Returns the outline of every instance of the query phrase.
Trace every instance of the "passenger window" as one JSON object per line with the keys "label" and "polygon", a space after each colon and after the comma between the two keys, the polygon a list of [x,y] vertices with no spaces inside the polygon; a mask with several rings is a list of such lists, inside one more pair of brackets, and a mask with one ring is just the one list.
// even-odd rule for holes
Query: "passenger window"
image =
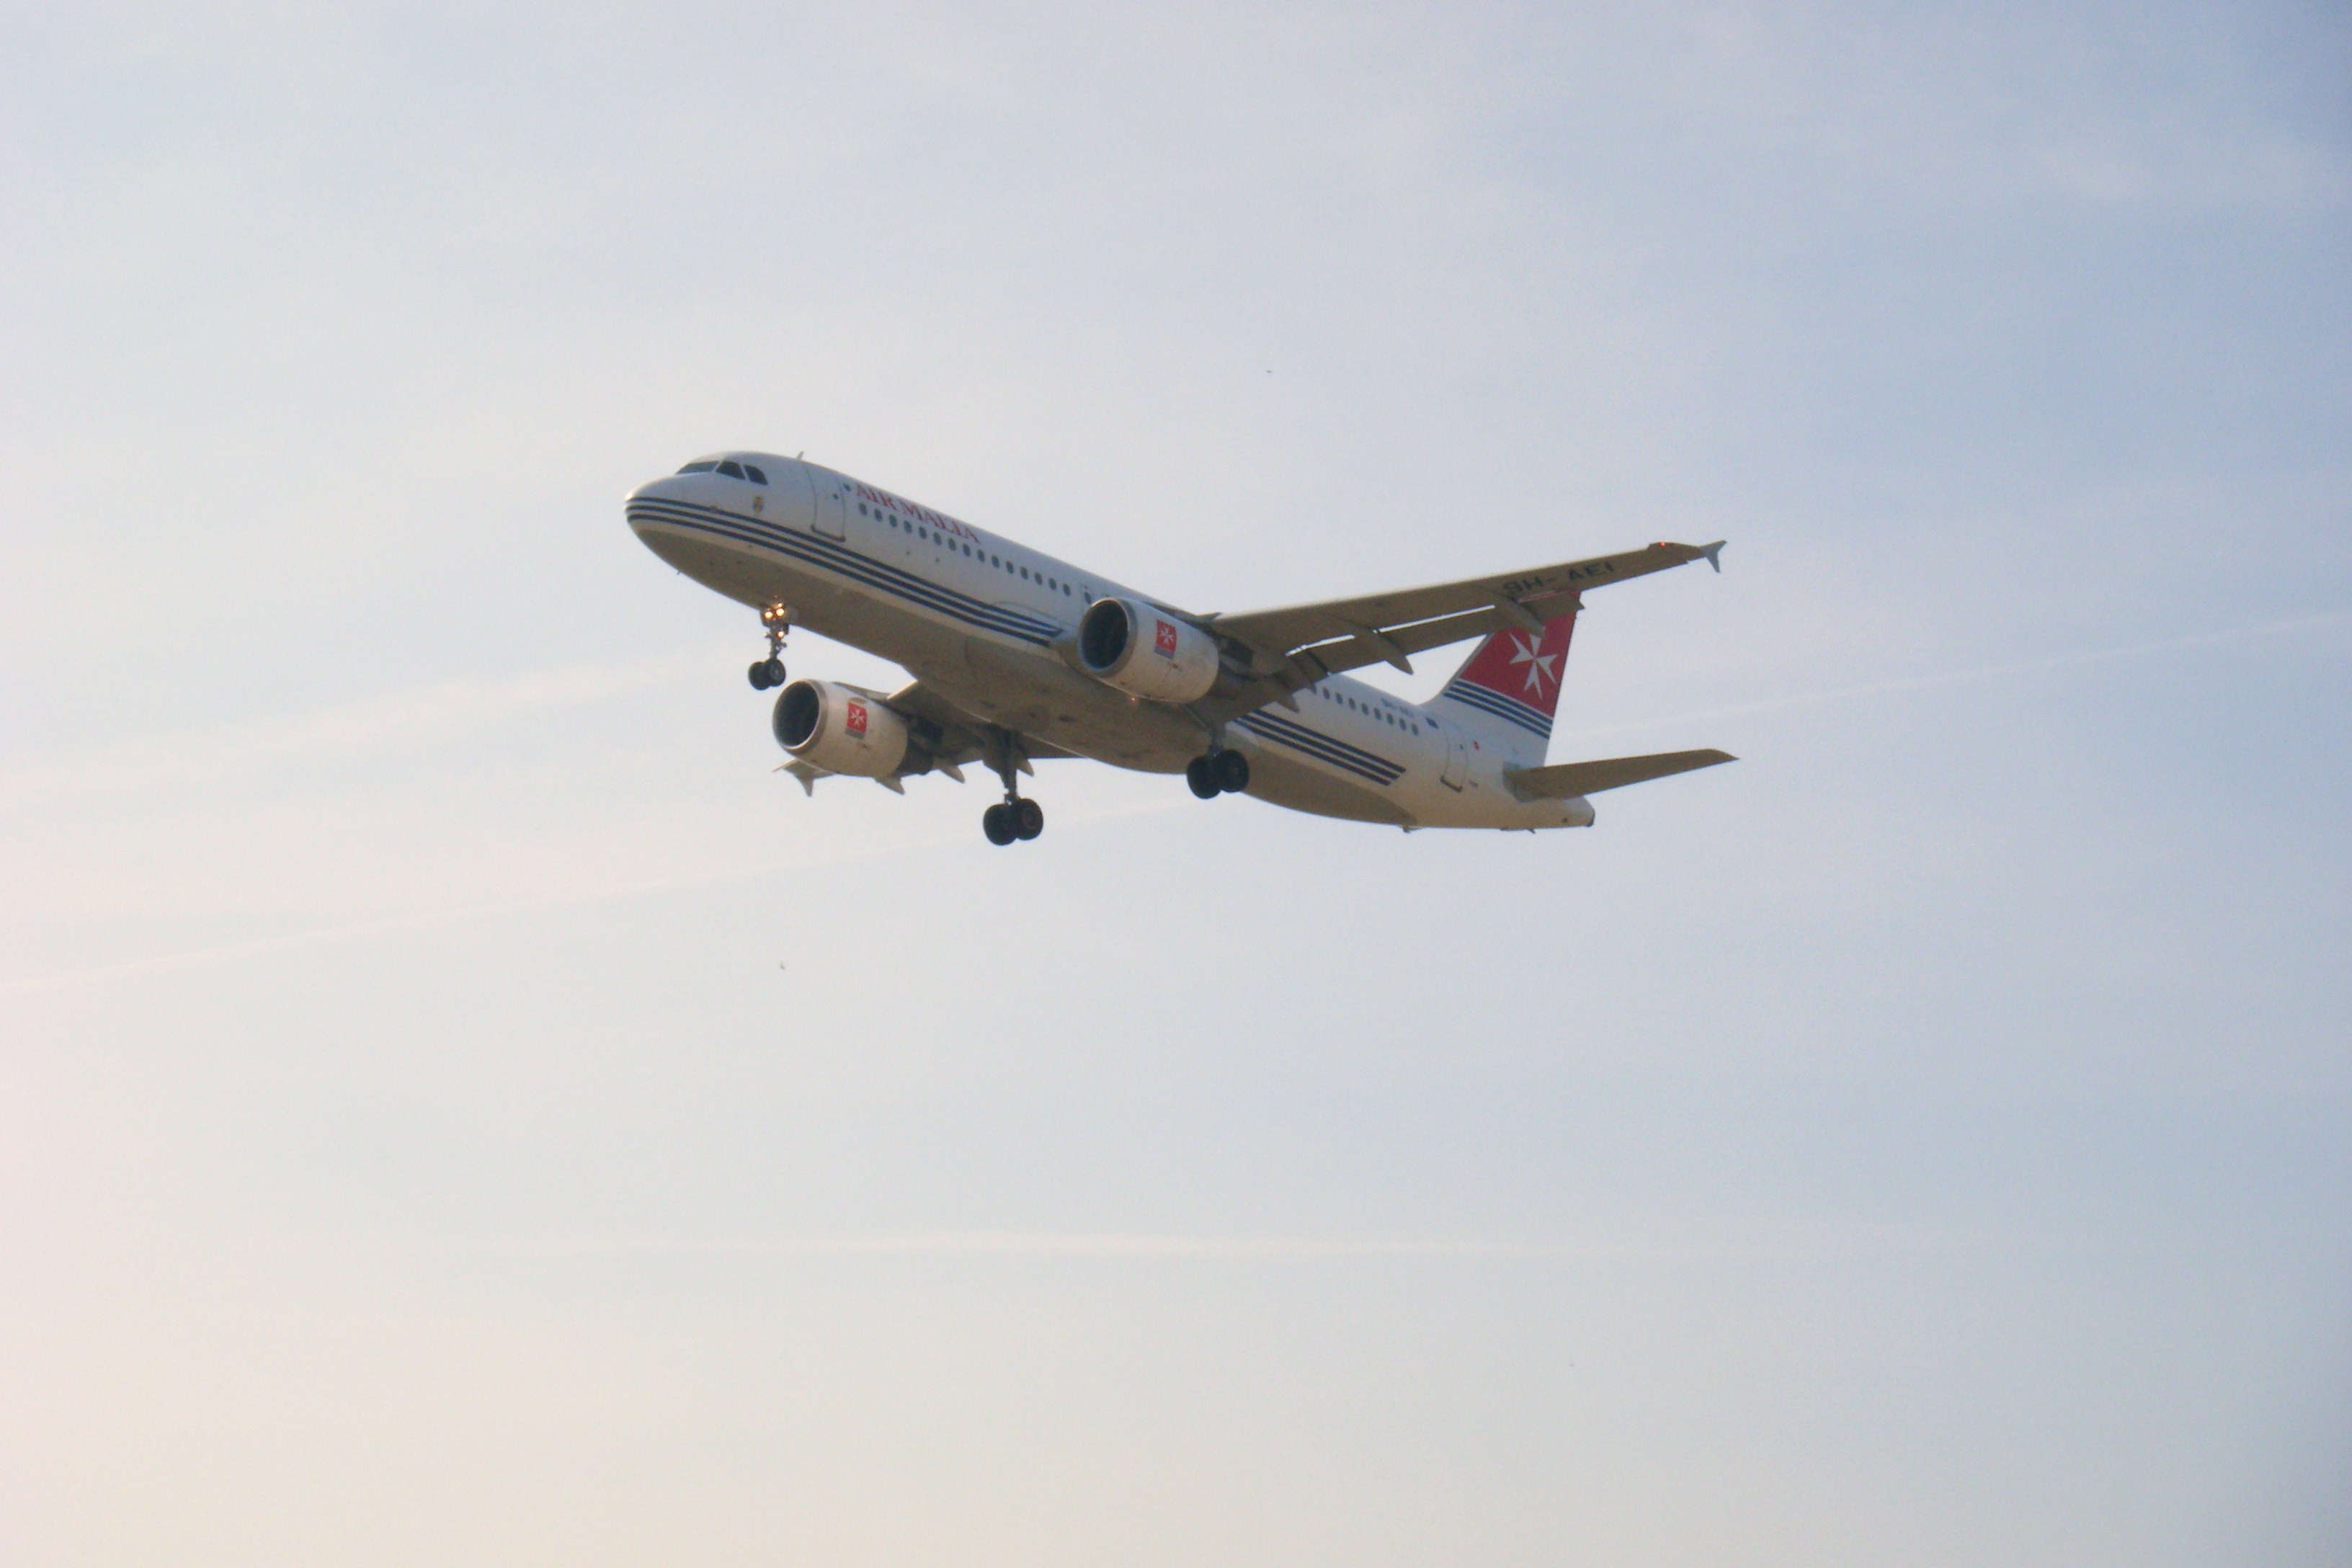
{"label": "passenger window", "polygon": [[745,476],[741,467],[732,460],[721,461],[718,466],[718,471],[724,476],[739,479],[744,479]]}
{"label": "passenger window", "polygon": [[744,468],[747,477],[755,483],[764,486],[769,482],[762,469],[754,465],[745,464]]}

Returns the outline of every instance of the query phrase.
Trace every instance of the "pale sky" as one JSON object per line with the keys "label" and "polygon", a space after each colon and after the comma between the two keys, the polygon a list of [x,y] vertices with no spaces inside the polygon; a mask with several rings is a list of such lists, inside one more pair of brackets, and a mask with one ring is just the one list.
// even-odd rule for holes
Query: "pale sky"
{"label": "pale sky", "polygon": [[[2352,18],[2339,6],[605,7],[10,5],[0,11],[0,1561],[42,1567],[509,1565],[2266,1564],[2352,1562]],[[985,784],[791,784],[744,675],[758,626],[635,542],[621,497],[699,451],[796,451],[1201,610],[1244,610],[1679,540],[1729,539],[1722,576],[1685,570],[1597,595],[1579,631],[1552,760],[1722,745],[1738,764],[1601,796],[1590,832],[1401,836],[1073,762],[1040,765],[1045,837],[1010,853],[982,839]],[[887,684],[880,660],[802,636],[793,671]]]}

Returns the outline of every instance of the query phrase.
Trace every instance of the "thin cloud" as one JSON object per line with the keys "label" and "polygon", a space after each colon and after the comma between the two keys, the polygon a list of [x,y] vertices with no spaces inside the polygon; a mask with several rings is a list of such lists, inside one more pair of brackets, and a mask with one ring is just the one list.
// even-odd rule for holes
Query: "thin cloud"
{"label": "thin cloud", "polygon": [[[937,835],[920,839],[862,840],[850,847],[752,868],[687,875],[490,906],[436,910],[151,956],[47,975],[0,981],[0,998],[27,997],[94,984],[200,968],[317,946],[691,888],[717,886],[772,876],[780,869],[803,869],[930,853],[963,840]],[[496,683],[455,682],[391,697],[352,714],[325,717],[277,727],[275,738],[283,749],[338,747],[404,732],[534,707],[579,701],[653,684],[690,661],[681,657],[616,668],[568,668]],[[2352,618],[2348,609],[2117,647],[1808,692],[1569,732],[1580,739],[2084,666],[2343,624]],[[1182,803],[1154,802],[1075,818],[1073,826],[1129,819],[1177,809]]]}
{"label": "thin cloud", "polygon": [[1611,1248],[1569,1243],[1458,1238],[986,1231],[831,1234],[792,1237],[593,1237],[550,1238],[527,1244],[527,1250],[574,1254],[644,1254],[774,1258],[867,1256],[969,1257],[1235,1260],[1297,1258],[1542,1258],[1607,1255]]}
{"label": "thin cloud", "polygon": [[[417,910],[397,915],[165,953],[45,975],[0,980],[0,1000],[33,996],[100,984],[204,968],[308,948],[530,914],[697,888],[719,887],[774,878],[781,873],[929,855],[970,845],[971,835],[961,833],[856,839],[845,847],[787,857],[749,867],[638,880],[530,899]],[[1186,809],[1190,800],[1156,800],[1093,812],[1058,812],[1056,820],[1065,831]]]}
{"label": "thin cloud", "polygon": [[1750,702],[1560,732],[1579,738],[1594,738],[1718,718],[1781,710],[1853,699],[1932,689],[2106,662],[2342,624],[2352,619],[2350,609],[2102,649],[2087,650],[1978,668],[1787,695]]}
{"label": "thin cloud", "polygon": [[1476,1237],[980,1230],[841,1232],[775,1236],[570,1235],[484,1244],[487,1250],[539,1256],[744,1258],[912,1258],[1125,1260],[1171,1262],[1457,1259],[1525,1262],[1850,1256],[1858,1252],[1942,1253],[1954,1249],[2145,1251],[2146,1240],[2066,1231],[1831,1219],[1772,1220],[1720,1226],[1696,1240],[1681,1226],[1678,1241],[1664,1241],[1650,1228],[1616,1237],[1507,1238]]}
{"label": "thin cloud", "polygon": [[462,679],[387,693],[347,707],[288,718],[263,720],[175,736],[152,737],[50,758],[37,758],[0,774],[0,793],[150,794],[163,787],[188,788],[244,776],[304,759],[378,750],[547,708],[580,705],[649,689],[714,661],[710,650],[698,650],[624,665],[567,665],[499,679]]}

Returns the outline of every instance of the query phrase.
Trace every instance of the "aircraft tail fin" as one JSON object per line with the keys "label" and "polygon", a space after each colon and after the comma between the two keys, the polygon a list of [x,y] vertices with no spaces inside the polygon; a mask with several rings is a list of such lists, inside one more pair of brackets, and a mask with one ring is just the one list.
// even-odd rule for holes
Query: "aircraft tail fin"
{"label": "aircraft tail fin", "polygon": [[1504,756],[1540,763],[1548,745],[1565,670],[1577,612],[1572,611],[1543,622],[1539,631],[1506,628],[1486,636],[1427,708],[1495,747]]}

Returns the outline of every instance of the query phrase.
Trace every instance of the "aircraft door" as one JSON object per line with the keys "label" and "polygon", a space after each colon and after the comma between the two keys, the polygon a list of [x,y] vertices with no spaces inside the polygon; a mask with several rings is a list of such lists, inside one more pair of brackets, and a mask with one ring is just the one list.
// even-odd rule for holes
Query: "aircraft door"
{"label": "aircraft door", "polygon": [[816,529],[819,533],[836,540],[845,539],[845,532],[846,500],[843,484],[837,482],[817,497]]}
{"label": "aircraft door", "polygon": [[1464,736],[1449,725],[1442,729],[1447,747],[1447,755],[1440,781],[1448,787],[1459,791],[1465,787],[1467,778],[1467,749]]}

